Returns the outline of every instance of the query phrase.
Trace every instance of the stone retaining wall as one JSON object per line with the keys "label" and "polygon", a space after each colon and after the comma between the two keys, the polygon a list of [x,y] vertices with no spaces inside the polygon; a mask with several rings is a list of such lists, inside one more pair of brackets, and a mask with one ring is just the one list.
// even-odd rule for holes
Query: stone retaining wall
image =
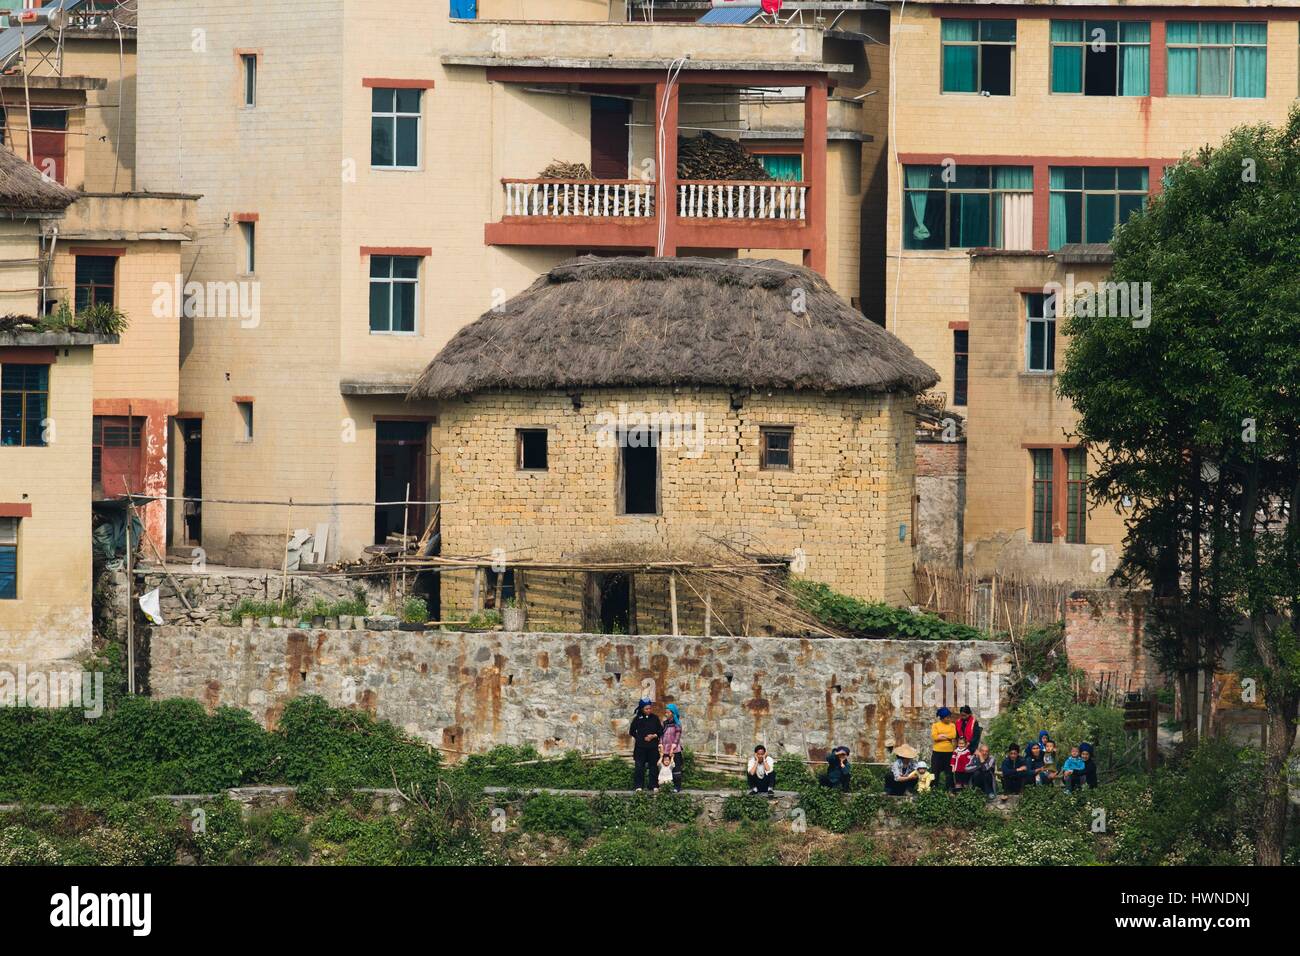
{"label": "stone retaining wall", "polygon": [[334,705],[367,710],[452,753],[483,751],[500,744],[531,744],[543,752],[629,750],[626,726],[642,693],[682,708],[687,746],[702,752],[747,753],[760,741],[775,753],[795,752],[817,761],[834,745],[848,745],[859,760],[881,760],[888,738],[927,750],[934,707],[969,702],[986,723],[1002,707],[1013,661],[1009,644],[970,642],[604,635],[555,633],[350,631],[164,626],[153,630],[150,683],[154,697],[194,697],[210,708],[225,704],[245,708],[265,726],[274,727],[287,701],[301,694],[318,694]]}

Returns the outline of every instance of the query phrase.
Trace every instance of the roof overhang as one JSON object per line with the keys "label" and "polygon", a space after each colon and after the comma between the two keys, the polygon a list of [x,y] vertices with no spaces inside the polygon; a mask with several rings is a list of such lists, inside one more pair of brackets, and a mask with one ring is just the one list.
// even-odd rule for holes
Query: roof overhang
{"label": "roof overhang", "polygon": [[340,382],[340,394],[355,397],[405,397],[415,383],[419,373],[409,377],[399,378],[381,378],[344,380]]}
{"label": "roof overhang", "polygon": [[[440,59],[445,66],[500,67],[536,69],[607,71],[611,70],[634,71],[653,71],[655,78],[661,78],[669,66],[666,61],[641,59],[538,57],[510,57],[470,54],[445,54]],[[683,67],[683,73],[822,73],[827,74],[852,73],[853,65],[817,62],[735,60],[687,60]]]}
{"label": "roof overhang", "polygon": [[109,345],[118,344],[121,338],[117,335],[73,332],[0,332],[0,347],[63,347]]}

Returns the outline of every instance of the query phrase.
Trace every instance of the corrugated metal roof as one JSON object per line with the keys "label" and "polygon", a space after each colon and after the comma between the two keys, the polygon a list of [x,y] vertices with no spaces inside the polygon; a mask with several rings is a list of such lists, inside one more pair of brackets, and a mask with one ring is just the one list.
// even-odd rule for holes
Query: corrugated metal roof
{"label": "corrugated metal roof", "polygon": [[745,24],[759,16],[762,12],[761,7],[757,5],[751,6],[738,6],[716,7],[708,11],[696,22],[706,24]]}
{"label": "corrugated metal roof", "polygon": [[[45,24],[6,28],[0,31],[0,69],[8,69],[21,51],[24,35],[28,44],[42,35],[47,29]],[[59,10],[70,11],[82,6],[87,0],[48,0],[40,11],[47,13]]]}

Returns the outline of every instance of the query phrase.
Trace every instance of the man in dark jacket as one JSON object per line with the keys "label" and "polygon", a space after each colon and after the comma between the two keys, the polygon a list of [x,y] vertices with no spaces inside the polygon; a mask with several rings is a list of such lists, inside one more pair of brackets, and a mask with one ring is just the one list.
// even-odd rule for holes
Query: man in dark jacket
{"label": "man in dark jacket", "polygon": [[648,699],[641,699],[638,703],[636,711],[629,727],[629,734],[634,742],[633,754],[634,764],[634,790],[639,791],[644,789],[648,773],[653,788],[659,757],[659,743],[663,728],[660,718],[648,709],[653,702]]}
{"label": "man in dark jacket", "polygon": [[1006,758],[1002,762],[1001,766],[1002,776],[1003,796],[1011,794],[1018,794],[1022,792],[1028,772],[1027,764],[1021,758],[1019,745],[1012,744],[1008,749]]}

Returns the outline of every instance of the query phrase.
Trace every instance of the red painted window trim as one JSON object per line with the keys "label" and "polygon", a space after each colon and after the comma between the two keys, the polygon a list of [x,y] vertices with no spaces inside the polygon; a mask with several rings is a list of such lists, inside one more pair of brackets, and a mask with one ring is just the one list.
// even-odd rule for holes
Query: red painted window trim
{"label": "red painted window trim", "polygon": [[368,88],[403,89],[435,89],[435,80],[386,78],[380,77],[367,77],[362,80],[363,87]]}
{"label": "red painted window trim", "polygon": [[360,246],[360,253],[361,257],[378,256],[403,256],[425,258],[430,257],[432,253],[432,247],[396,246],[389,247],[383,246]]}
{"label": "red painted window trim", "polygon": [[232,215],[233,220],[237,222],[244,222],[255,223],[259,221],[260,215],[255,212],[237,212]]}
{"label": "red painted window trim", "polygon": [[32,508],[31,504],[21,503],[0,503],[0,518],[30,518],[32,515]]}
{"label": "red painted window trim", "polygon": [[955,331],[969,331],[969,321],[950,321],[948,325],[948,329]]}
{"label": "red painted window trim", "polygon": [[253,396],[240,395],[232,396],[232,401],[235,403],[248,403],[252,404],[256,401]]}
{"label": "red painted window trim", "polygon": [[940,19],[1018,19],[1031,20],[1054,19],[1081,19],[1144,20],[1156,22],[1195,20],[1225,20],[1245,22],[1263,20],[1287,22],[1296,20],[1295,8],[1228,7],[1213,9],[1186,6],[1178,7],[1124,7],[1106,6],[1104,15],[1094,11],[1101,8],[1052,5],[1040,7],[1028,7],[996,4],[956,7],[949,3],[930,6],[930,17]]}
{"label": "red painted window trim", "polygon": [[435,415],[401,415],[379,414],[373,414],[373,423],[388,422],[422,422],[436,425],[439,418]]}
{"label": "red painted window trim", "polygon": [[69,249],[69,254],[75,256],[125,257],[126,253],[126,249],[122,247],[98,247],[74,246]]}
{"label": "red painted window trim", "polygon": [[51,365],[57,363],[57,349],[52,347],[14,347],[0,347],[0,364],[45,365]]}

